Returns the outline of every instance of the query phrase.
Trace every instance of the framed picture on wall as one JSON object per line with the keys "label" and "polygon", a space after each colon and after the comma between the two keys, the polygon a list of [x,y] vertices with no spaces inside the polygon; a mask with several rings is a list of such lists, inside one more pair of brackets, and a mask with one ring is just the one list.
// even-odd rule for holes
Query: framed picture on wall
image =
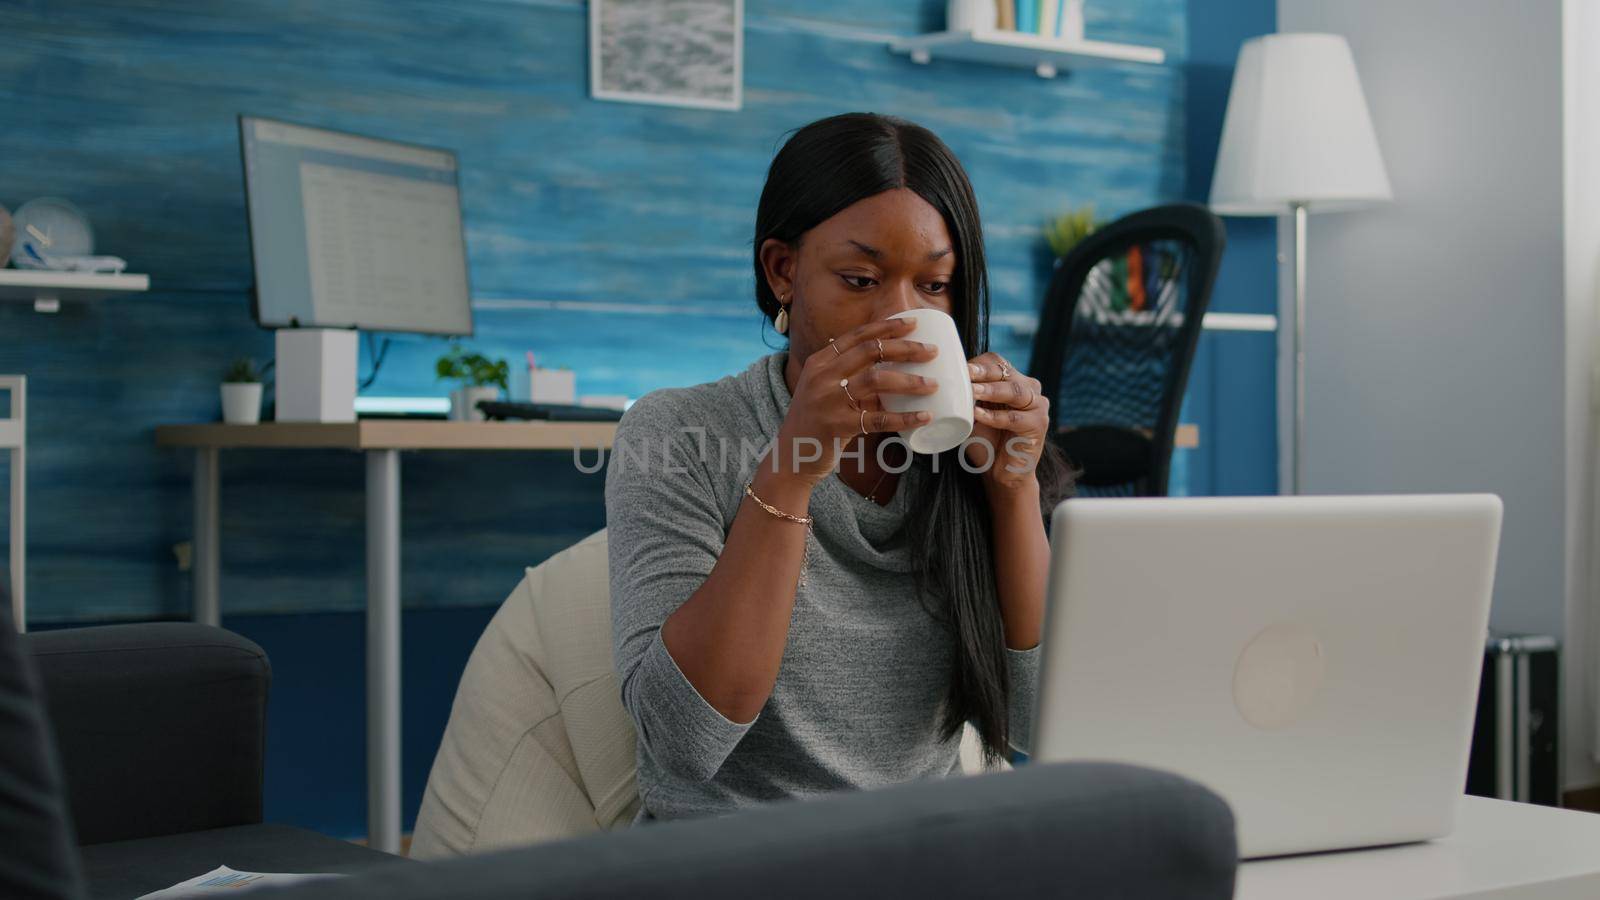
{"label": "framed picture on wall", "polygon": [[589,0],[589,24],[591,95],[597,99],[701,108],[738,110],[742,101],[743,0]]}

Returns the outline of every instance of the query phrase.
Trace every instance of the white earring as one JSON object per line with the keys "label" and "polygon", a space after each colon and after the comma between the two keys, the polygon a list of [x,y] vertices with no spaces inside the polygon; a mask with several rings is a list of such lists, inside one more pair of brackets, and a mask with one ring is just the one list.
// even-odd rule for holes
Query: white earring
{"label": "white earring", "polygon": [[781,307],[774,321],[774,327],[777,333],[782,334],[786,334],[788,327],[788,310],[787,305]]}

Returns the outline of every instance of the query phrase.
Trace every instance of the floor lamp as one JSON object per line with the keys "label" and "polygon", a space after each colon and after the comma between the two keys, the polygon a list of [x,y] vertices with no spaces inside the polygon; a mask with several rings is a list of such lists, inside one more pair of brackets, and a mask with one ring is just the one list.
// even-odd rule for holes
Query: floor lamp
{"label": "floor lamp", "polygon": [[1294,233],[1294,428],[1291,494],[1304,490],[1306,235],[1308,213],[1356,209],[1392,199],[1390,186],[1350,48],[1343,37],[1330,34],[1276,34],[1253,38],[1242,45],[1233,78],[1210,195],[1210,207],[1220,215],[1269,216],[1292,215]]}

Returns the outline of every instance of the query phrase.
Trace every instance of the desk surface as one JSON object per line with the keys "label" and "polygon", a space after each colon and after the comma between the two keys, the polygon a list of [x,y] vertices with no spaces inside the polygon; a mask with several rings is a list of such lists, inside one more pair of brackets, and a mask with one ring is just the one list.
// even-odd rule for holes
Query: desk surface
{"label": "desk surface", "polygon": [[611,446],[616,430],[616,422],[459,422],[431,420],[369,419],[346,423],[264,423],[252,425],[206,424],[166,425],[156,427],[156,441],[160,446],[227,449],[234,448],[332,448],[358,450],[552,450],[591,449]]}
{"label": "desk surface", "polygon": [[1600,815],[1468,796],[1461,798],[1454,832],[1448,837],[1431,842],[1371,850],[1340,852],[1248,862],[1240,866],[1235,896],[1238,900],[1352,898],[1434,898],[1457,897],[1561,900],[1600,897]]}

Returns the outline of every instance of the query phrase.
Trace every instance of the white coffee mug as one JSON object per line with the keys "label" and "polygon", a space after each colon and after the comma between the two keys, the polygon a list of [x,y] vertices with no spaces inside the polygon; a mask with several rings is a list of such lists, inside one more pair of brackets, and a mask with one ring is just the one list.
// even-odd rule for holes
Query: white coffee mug
{"label": "white coffee mug", "polygon": [[937,309],[924,308],[897,313],[890,318],[909,318],[917,324],[905,338],[933,344],[938,348],[936,356],[928,362],[886,362],[881,364],[884,368],[932,378],[937,381],[937,392],[929,395],[883,393],[880,398],[885,409],[895,412],[928,411],[933,417],[927,424],[899,433],[913,452],[935,455],[958,446],[970,436],[974,422],[974,399],[969,370],[956,324],[951,316]]}

